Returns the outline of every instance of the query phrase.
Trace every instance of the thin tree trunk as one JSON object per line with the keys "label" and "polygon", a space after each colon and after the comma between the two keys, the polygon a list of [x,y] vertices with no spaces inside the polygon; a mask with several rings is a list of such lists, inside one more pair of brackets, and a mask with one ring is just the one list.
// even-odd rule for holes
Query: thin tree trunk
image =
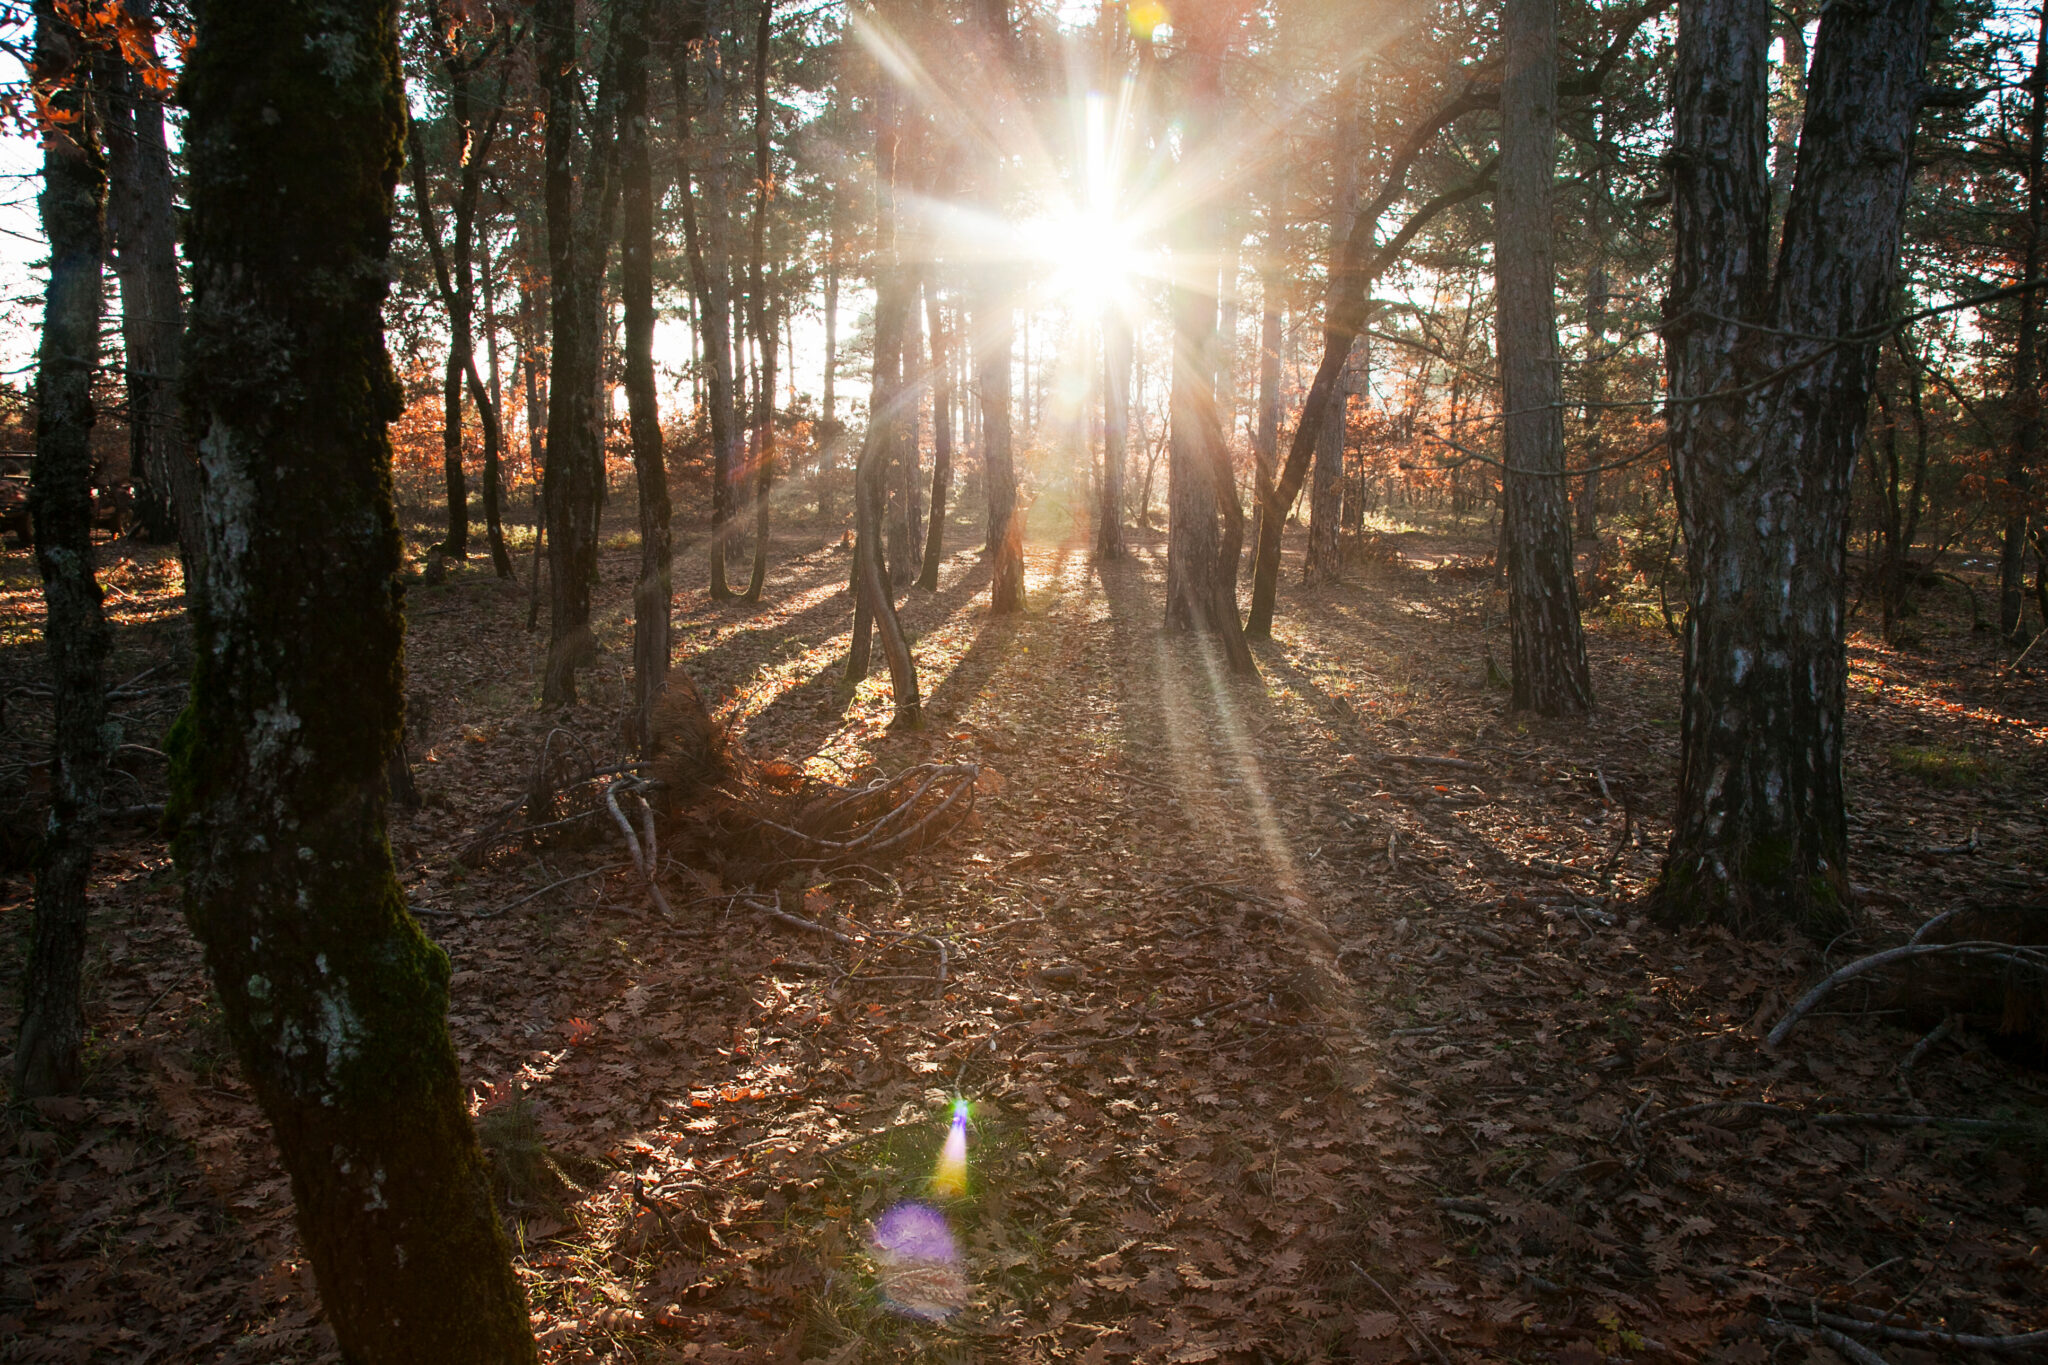
{"label": "thin tree trunk", "polygon": [[1674,479],[1686,540],[1688,583],[1679,795],[1674,830],[1652,902],[1668,921],[1717,921],[1743,933],[1774,933],[1789,925],[1826,936],[1849,922],[1850,889],[1842,772],[1847,524],[1853,467],[1866,429],[1875,344],[1819,348],[1801,337],[1851,335],[1879,325],[1890,311],[1933,0],[1829,8],[1820,22],[1798,163],[1775,273],[1771,268],[1765,99],[1770,13],[1758,0],[1680,0],[1673,157],[1675,252],[1666,341]]}
{"label": "thin tree trunk", "polygon": [[[1018,514],[1018,489],[1014,463],[1012,373],[1016,315],[1008,278],[1000,265],[981,266],[972,316],[978,399],[982,409],[982,462],[986,487],[987,523],[985,551],[991,562],[991,614],[1000,616],[1024,610],[1023,520]],[[978,0],[982,54],[991,81],[1007,87],[1014,39],[1008,0]],[[983,168],[985,205],[992,213],[1002,213],[1004,188],[1001,167],[993,163]],[[1027,406],[1029,379],[1026,363]]]}
{"label": "thin tree trunk", "polygon": [[839,451],[843,438],[836,414],[836,373],[838,362],[838,302],[839,286],[838,225],[836,212],[829,225],[824,284],[823,310],[825,338],[822,417],[818,430],[817,485],[816,493],[819,520],[829,524],[832,518],[833,477],[837,468]]}
{"label": "thin tree trunk", "polygon": [[[1341,529],[1343,467],[1348,419],[1350,366],[1348,353],[1343,373],[1332,388],[1316,446],[1309,501],[1310,528],[1303,572],[1303,584],[1334,582],[1341,577],[1342,560]],[[1329,248],[1332,265],[1326,310],[1333,312],[1340,306],[1341,271],[1334,267],[1345,246],[1348,227],[1356,211],[1360,92],[1355,75],[1340,86],[1342,127],[1330,226]]]}
{"label": "thin tree trunk", "polygon": [[620,58],[624,86],[621,127],[621,286],[625,335],[625,384],[638,497],[640,560],[634,591],[633,691],[635,740],[642,757],[652,757],[654,746],[653,710],[666,685],[671,653],[671,510],[656,388],[653,353],[655,318],[652,277],[655,215],[650,152],[649,55],[645,33],[651,0],[632,0],[636,14],[624,28],[626,39]]}
{"label": "thin tree trunk", "polygon": [[107,759],[105,663],[109,642],[92,548],[92,377],[97,366],[108,187],[86,43],[54,0],[36,0],[33,58],[35,86],[49,101],[39,126],[44,156],[41,220],[51,255],[37,368],[36,448],[30,502],[47,615],[44,632],[56,702],[50,805],[36,870],[31,946],[23,978],[23,1009],[13,1077],[16,1097],[31,1098],[76,1090],[83,1081],[82,969],[87,923],[86,893]]}
{"label": "thin tree trunk", "polygon": [[935,388],[932,396],[934,463],[922,566],[917,586],[926,591],[937,590],[943,555],[943,534],[950,486],[952,459],[952,424],[951,339],[944,327],[941,297],[935,281],[928,279],[925,292]]}
{"label": "thin tree trunk", "polygon": [[181,87],[189,114],[193,296],[185,392],[208,459],[209,590],[194,617],[196,668],[190,705],[171,735],[174,842],[187,909],[245,1075],[269,1121],[292,1186],[300,1234],[343,1358],[362,1361],[516,1362],[536,1359],[523,1293],[511,1267],[446,1024],[450,961],[408,915],[386,837],[386,763],[402,721],[403,623],[396,586],[401,557],[386,427],[403,406],[380,331],[391,276],[387,253],[405,110],[393,3],[319,7],[258,0],[202,0]]}
{"label": "thin tree trunk", "polygon": [[1097,517],[1096,558],[1100,563],[1122,559],[1126,553],[1123,505],[1130,412],[1130,379],[1132,364],[1133,337],[1130,320],[1114,301],[1104,311],[1102,324],[1104,417],[1103,468]]}
{"label": "thin tree trunk", "polygon": [[[136,485],[136,510],[144,536],[154,543],[177,540],[188,592],[198,592],[204,553],[199,471],[177,395],[184,310],[176,252],[177,229],[175,191],[166,137],[162,94],[149,88],[137,66],[109,52],[110,81],[105,113],[109,179],[108,219],[122,295],[123,348],[126,353],[131,469]],[[128,9],[137,24],[141,61],[155,63],[154,0],[129,0]]]}
{"label": "thin tree trunk", "polygon": [[765,584],[776,439],[774,403],[777,355],[774,312],[769,299],[766,258],[769,209],[774,185],[767,83],[772,54],[772,19],[775,0],[761,0],[756,38],[754,106],[755,161],[755,195],[750,272],[750,303],[760,366],[755,395],[754,468],[755,531],[750,581],[743,600],[758,604]]}
{"label": "thin tree trunk", "polygon": [[[709,360],[709,418],[713,456],[713,533],[711,538],[710,593],[714,600],[730,599],[726,562],[729,546],[738,422],[735,382],[732,295],[729,238],[729,174],[726,132],[728,83],[715,36],[705,44],[705,94],[700,125],[709,149],[696,177],[698,192],[683,195],[687,253]],[[687,102],[688,80],[684,49],[677,47],[671,57],[678,101]],[[705,206],[701,219],[696,209],[699,199]]]}
{"label": "thin tree trunk", "polygon": [[1496,205],[1497,328],[1504,401],[1504,513],[1512,659],[1512,709],[1557,716],[1583,714],[1592,708],[1592,692],[1580,621],[1566,486],[1561,395],[1555,322],[1552,203],[1555,164],[1557,0],[1507,0],[1504,6],[1501,158]]}
{"label": "thin tree trunk", "polygon": [[1254,485],[1256,497],[1252,538],[1255,545],[1263,541],[1262,524],[1272,498],[1278,454],[1277,448],[1281,401],[1281,354],[1283,318],[1283,277],[1278,258],[1278,205],[1268,226],[1267,259],[1261,270],[1262,298],[1258,412],[1254,452]]}
{"label": "thin tree trunk", "polygon": [[[550,641],[542,696],[547,705],[570,705],[576,700],[576,672],[595,656],[595,640],[590,627],[591,595],[597,569],[597,534],[605,487],[602,411],[602,353],[608,334],[603,275],[617,198],[610,157],[616,149],[618,33],[615,29],[586,140],[578,135],[578,112],[583,95],[573,0],[539,0],[535,18],[546,71],[545,214],[550,273],[551,349],[544,497],[550,570]],[[587,147],[583,166],[576,165],[579,141]]]}
{"label": "thin tree trunk", "polygon": [[[2016,419],[2005,470],[2005,493],[2010,505],[2004,530],[2000,568],[1999,624],[2002,634],[2018,643],[2026,637],[2022,604],[2024,584],[2023,563],[2031,513],[2033,468],[2039,457],[2043,420],[2039,383],[2039,292],[2029,289],[2019,295],[2011,394]],[[2048,177],[2044,177],[2044,124],[2048,124],[2048,8],[2043,9],[2037,33],[2035,63],[2029,77],[2027,200],[2020,233],[2022,281],[2038,278],[2041,266],[2044,218],[2048,213]]]}
{"label": "thin tree trunk", "polygon": [[895,728],[918,728],[923,721],[914,660],[896,610],[885,558],[882,523],[890,447],[898,437],[905,403],[914,399],[915,389],[903,383],[901,353],[914,293],[914,276],[899,253],[897,192],[901,109],[899,95],[886,87],[877,95],[875,120],[878,203],[874,364],[868,426],[855,475],[856,534],[853,577],[856,611],[846,677],[849,688],[865,677],[868,668],[871,631],[879,634],[891,673]]}

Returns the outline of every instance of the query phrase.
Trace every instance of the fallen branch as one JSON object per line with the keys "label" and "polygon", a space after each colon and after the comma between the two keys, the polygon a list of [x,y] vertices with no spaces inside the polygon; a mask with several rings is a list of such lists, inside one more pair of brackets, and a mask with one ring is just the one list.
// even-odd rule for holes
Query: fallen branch
{"label": "fallen branch", "polygon": [[1356,1261],[1350,1261],[1351,1267],[1396,1308],[1402,1317],[1424,1342],[1428,1345],[1443,1365],[1449,1365],[1448,1356],[1432,1337],[1418,1325],[1405,1306]]}
{"label": "fallen branch", "polygon": [[643,823],[645,846],[620,806],[617,795],[620,789],[630,783],[637,784],[638,780],[630,777],[621,777],[608,784],[604,793],[604,802],[625,840],[629,853],[653,904],[665,918],[673,919],[673,912],[655,878],[656,852],[652,815],[644,800],[640,804],[645,816]]}
{"label": "fallen branch", "polygon": [[1779,1046],[1795,1025],[1838,985],[1883,967],[1912,958],[1940,954],[1993,958],[2017,965],[2024,965],[2048,975],[2048,952],[2026,946],[1987,941],[1935,944],[1914,941],[1855,960],[1832,973],[1800,999],[1766,1037],[1765,1046],[1771,1048]]}
{"label": "fallen branch", "polygon": [[1879,1322],[1870,1322],[1835,1314],[1821,1312],[1815,1314],[1819,1323],[1847,1332],[1852,1331],[1872,1333],[1889,1340],[1916,1345],[1933,1345],[1998,1353],[2019,1353],[2048,1348],[2048,1330],[2006,1335],[1986,1335],[1944,1332],[1930,1329],[1907,1328]]}
{"label": "fallen branch", "polygon": [[1886,1358],[1875,1351],[1831,1328],[1817,1323],[1811,1325],[1765,1317],[1762,1326],[1775,1335],[1790,1337],[1815,1336],[1857,1365],[1890,1365]]}
{"label": "fallen branch", "polygon": [[1934,1128],[1995,1136],[2012,1136],[2036,1134],[2041,1130],[2036,1126],[2012,1121],[1953,1117],[1919,1114],[1890,1114],[1855,1112],[1814,1112],[1776,1103],[1759,1101],[1713,1101],[1686,1106],[1659,1114],[1642,1123],[1644,1129],[1685,1117],[1716,1111],[1731,1113],[1751,1112],[1769,1114],[1822,1127],[1848,1127],[1863,1126],[1895,1129]]}
{"label": "fallen branch", "polygon": [[1415,766],[1437,767],[1460,771],[1485,773],[1489,770],[1482,763],[1453,757],[1416,754],[1390,754],[1383,755],[1388,761]]}

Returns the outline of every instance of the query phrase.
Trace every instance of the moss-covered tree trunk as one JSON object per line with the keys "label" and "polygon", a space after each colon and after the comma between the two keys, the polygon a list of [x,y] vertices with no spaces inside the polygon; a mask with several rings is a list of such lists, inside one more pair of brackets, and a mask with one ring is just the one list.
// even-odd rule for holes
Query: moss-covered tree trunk
{"label": "moss-covered tree trunk", "polygon": [[1673,833],[1652,902],[1668,921],[1717,921],[1743,933],[1772,933],[1787,925],[1825,936],[1848,922],[1850,885],[1842,768],[1845,691],[1846,550],[1852,474],[1866,427],[1876,344],[1828,344],[1810,338],[1874,335],[1890,312],[1933,0],[1831,5],[1820,21],[1793,186],[1773,269],[1765,103],[1772,15],[1764,0],[1681,0],[1674,91],[1674,263],[1666,329],[1674,483],[1686,537],[1688,578],[1679,795]]}
{"label": "moss-covered tree trunk", "polygon": [[185,877],[185,901],[245,1073],[273,1128],[327,1314],[347,1360],[389,1362],[514,1362],[536,1358],[521,1288],[513,1276],[446,1025],[450,962],[408,915],[385,836],[385,761],[401,726],[403,628],[388,426],[402,398],[382,341],[393,189],[403,161],[404,98],[397,54],[395,0],[340,6],[314,0],[201,0],[186,75],[193,295],[184,396],[201,438],[210,588],[194,620],[198,661],[191,704],[172,735],[174,850]]}
{"label": "moss-covered tree trunk", "polygon": [[83,40],[53,0],[35,4],[34,76],[49,102],[41,120],[45,180],[39,203],[51,257],[37,375],[39,401],[30,503],[47,613],[45,631],[56,701],[50,809],[36,871],[30,956],[24,975],[23,1014],[13,1073],[17,1098],[73,1091],[83,1082],[81,972],[86,930],[86,887],[98,825],[98,809],[107,760],[104,668],[108,642],[91,543],[91,437],[95,414],[90,391],[99,342],[107,183]]}

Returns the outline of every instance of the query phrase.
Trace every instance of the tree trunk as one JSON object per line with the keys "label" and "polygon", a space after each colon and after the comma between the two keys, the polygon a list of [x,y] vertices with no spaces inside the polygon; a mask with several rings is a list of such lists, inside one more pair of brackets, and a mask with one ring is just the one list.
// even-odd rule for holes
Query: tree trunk
{"label": "tree trunk", "polygon": [[[143,535],[154,544],[177,540],[188,593],[197,592],[203,567],[203,528],[199,472],[177,394],[184,309],[176,251],[176,204],[161,94],[149,89],[136,66],[110,52],[106,129],[109,181],[108,225],[111,229],[122,298],[123,347],[126,354],[131,470],[136,486],[136,509]],[[144,61],[155,61],[154,0],[129,0],[128,9],[138,26]]]}
{"label": "tree trunk", "polygon": [[896,202],[901,109],[898,94],[885,86],[875,101],[877,195],[875,341],[868,427],[855,473],[855,554],[853,575],[856,610],[846,678],[849,688],[865,677],[868,668],[871,630],[880,635],[891,673],[895,728],[918,728],[923,721],[914,658],[896,610],[885,557],[883,518],[891,446],[898,440],[905,406],[914,399],[915,389],[903,383],[902,350],[914,293],[914,274],[900,258]]}
{"label": "tree trunk", "polygon": [[[2019,294],[2011,398],[2016,420],[2007,457],[2004,492],[2010,506],[2004,530],[2000,570],[1999,625],[2003,635],[2017,643],[2025,639],[2023,608],[2023,559],[2031,517],[2032,477],[2041,446],[2042,406],[2039,390],[2039,292],[2031,289]],[[2022,260],[2019,279],[2034,280],[2041,272],[2044,214],[2048,214],[2048,184],[2044,184],[2044,123],[2048,123],[2048,9],[2043,9],[2037,34],[2035,63],[2029,77],[2027,200],[2020,233]]]}
{"label": "tree trunk", "polygon": [[1502,17],[1503,75],[1501,153],[1496,209],[1497,327],[1504,402],[1504,513],[1512,659],[1512,708],[1556,716],[1584,714],[1593,704],[1579,613],[1572,536],[1564,475],[1563,418],[1555,322],[1552,222],[1556,109],[1556,0],[1506,0]]}
{"label": "tree trunk", "polygon": [[245,1073],[273,1128],[328,1319],[347,1360],[501,1363],[536,1359],[522,1290],[512,1273],[446,1025],[450,963],[407,913],[385,836],[386,762],[400,731],[403,671],[399,541],[386,428],[403,403],[381,336],[394,186],[401,167],[405,105],[391,2],[344,7],[263,0],[203,0],[182,87],[190,117],[192,308],[185,393],[206,453],[210,585],[194,621],[197,663],[191,703],[171,736],[174,850],[185,880],[185,903]]}
{"label": "tree trunk", "polygon": [[625,384],[638,497],[640,563],[634,589],[633,689],[635,738],[642,758],[652,757],[654,742],[653,711],[666,686],[671,654],[671,512],[653,358],[655,315],[653,292],[654,204],[650,150],[649,57],[645,31],[651,0],[633,0],[637,15],[625,26],[626,42],[620,57],[623,84],[621,182],[621,287],[625,335]]}
{"label": "tree trunk", "polygon": [[[715,601],[731,598],[726,562],[730,539],[739,421],[736,403],[729,224],[730,178],[726,142],[728,85],[716,36],[705,42],[705,86],[700,135],[708,147],[703,166],[695,168],[696,192],[682,194],[687,257],[708,359],[709,421],[713,458],[713,533],[711,538],[710,595]],[[689,85],[687,51],[679,45],[671,50],[670,59],[679,107],[687,109]],[[683,184],[689,185],[691,168],[684,167]],[[696,208],[700,199],[705,207],[701,220]]]}
{"label": "tree trunk", "polygon": [[109,643],[92,549],[92,378],[97,365],[108,186],[86,44],[55,0],[36,0],[33,61],[36,88],[50,103],[39,123],[44,159],[41,219],[51,255],[37,370],[36,448],[30,502],[47,615],[44,632],[57,704],[49,808],[36,870],[32,940],[23,980],[23,1013],[13,1076],[17,1099],[75,1091],[83,1081],[81,976],[87,923],[86,893],[107,759],[105,664]]}
{"label": "tree trunk", "polygon": [[753,492],[756,518],[750,581],[743,600],[758,604],[765,586],[776,441],[774,401],[777,357],[775,313],[768,296],[767,251],[768,218],[774,182],[767,84],[772,52],[772,19],[775,0],[760,0],[755,57],[754,123],[755,145],[755,196],[750,269],[750,299],[753,330],[760,359],[756,386],[753,452]]}
{"label": "tree trunk", "polygon": [[1104,378],[1103,383],[1104,438],[1103,469],[1097,517],[1096,557],[1099,563],[1122,559],[1126,553],[1123,519],[1124,479],[1130,418],[1130,383],[1133,343],[1131,322],[1120,306],[1112,302],[1105,308],[1102,324]]}
{"label": "tree trunk", "polygon": [[1686,622],[1679,800],[1671,843],[1652,902],[1667,921],[1718,921],[1742,933],[1770,933],[1788,925],[1826,936],[1849,922],[1850,892],[1841,759],[1846,680],[1844,634],[1847,525],[1853,466],[1866,428],[1875,344],[1820,346],[1802,337],[1851,335],[1883,323],[1890,305],[1933,0],[1829,8],[1820,22],[1794,186],[1775,273],[1771,268],[1765,89],[1771,16],[1761,0],[1681,0],[1673,152],[1675,255],[1666,334],[1674,481],[1687,542],[1689,610]]}
{"label": "tree trunk", "polygon": [[1258,410],[1254,455],[1254,487],[1256,497],[1252,538],[1255,544],[1263,543],[1263,520],[1272,497],[1276,472],[1280,405],[1282,324],[1283,320],[1283,276],[1279,262],[1278,207],[1268,225],[1267,260],[1261,271],[1262,299]]}
{"label": "tree trunk", "polygon": [[829,225],[823,289],[824,357],[822,420],[817,430],[817,508],[820,521],[829,525],[833,518],[833,481],[843,437],[836,413],[836,373],[838,362],[838,303],[839,287],[838,226],[836,212]]}
{"label": "tree trunk", "polygon": [[[596,645],[589,625],[605,474],[601,416],[602,352],[608,330],[603,312],[603,271],[609,243],[610,166],[604,149],[612,144],[616,110],[616,68],[609,60],[601,81],[584,166],[577,166],[578,112],[583,95],[574,0],[540,0],[535,13],[537,35],[545,60],[545,219],[550,278],[551,346],[544,495],[550,575],[550,640],[542,696],[547,705],[570,705],[576,700],[576,672],[594,658]],[[622,40],[613,33],[614,52]]]}
{"label": "tree trunk", "polygon": [[[1009,280],[999,263],[982,265],[973,307],[973,332],[978,396],[982,411],[982,453],[987,506],[986,552],[991,562],[991,614],[1002,615],[1023,611],[1026,603],[1022,545],[1024,528],[1017,509],[1018,494],[1013,445],[1012,373],[1015,320]],[[982,52],[988,80],[1000,88],[1010,83],[1009,67],[1013,42],[1008,0],[979,0]],[[985,207],[999,217],[1004,210],[1001,164],[992,162],[983,169]]]}
{"label": "tree trunk", "polygon": [[950,367],[951,339],[944,326],[942,301],[935,280],[928,278],[925,289],[934,387],[932,400],[934,461],[924,552],[917,587],[927,591],[937,591],[943,555],[943,532],[950,486],[952,457],[952,416],[953,392]]}
{"label": "tree trunk", "polygon": [[[1215,389],[1218,303],[1214,290],[1181,277],[1179,271],[1171,295],[1174,365],[1169,402],[1169,529],[1165,624],[1168,630],[1200,633],[1219,642],[1232,673],[1256,672],[1237,611],[1236,580],[1244,521],[1219,421]],[[1183,152],[1183,173],[1193,173],[1201,138],[1215,138],[1225,31],[1225,16],[1210,14],[1190,18],[1183,61],[1188,62],[1188,142]],[[1224,229],[1223,185],[1213,181],[1198,188],[1193,203],[1182,215],[1176,250],[1190,260],[1215,260]]]}

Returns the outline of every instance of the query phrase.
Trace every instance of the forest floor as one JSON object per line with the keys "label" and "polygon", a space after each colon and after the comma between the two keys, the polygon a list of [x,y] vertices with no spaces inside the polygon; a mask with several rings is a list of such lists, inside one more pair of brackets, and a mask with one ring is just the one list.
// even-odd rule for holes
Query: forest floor
{"label": "forest floor", "polygon": [[[1929,1025],[1848,990],[1773,1053],[1759,1038],[1820,974],[1963,900],[2040,905],[2048,875],[2048,685],[1938,602],[1913,653],[1854,637],[1849,762],[1864,923],[1852,941],[1746,943],[1647,925],[1634,904],[1656,867],[1675,779],[1678,648],[1651,611],[1588,618],[1599,713],[1589,724],[1513,718],[1487,664],[1506,659],[1505,599],[1481,564],[1485,528],[1389,526],[1342,586],[1301,590],[1294,559],[1259,681],[1232,680],[1203,646],[1161,633],[1164,539],[1137,533],[1130,561],[1096,569],[1080,528],[1042,501],[1028,549],[1030,612],[991,621],[980,557],[952,555],[938,591],[907,596],[930,724],[891,734],[886,675],[837,691],[851,611],[837,530],[784,529],[762,606],[707,601],[698,547],[678,557],[677,659],[751,752],[854,783],[937,758],[980,765],[974,821],[894,866],[780,886],[785,913],[837,928],[847,943],[766,915],[714,866],[670,871],[671,919],[652,911],[614,838],[457,856],[526,786],[544,750],[586,745],[600,765],[621,761],[632,534],[607,541],[600,596],[604,652],[573,711],[536,709],[542,636],[525,631],[526,590],[491,579],[486,559],[409,595],[412,751],[427,805],[391,830],[412,903],[455,964],[451,1021],[546,1356],[552,1361],[1201,1360],[1841,1360],[1871,1346],[1896,1365],[1959,1354],[1822,1319],[2004,1335],[2048,1326],[2048,1080],[1958,1030],[1903,1062]],[[114,824],[96,876],[88,980],[92,1068],[86,1094],[0,1115],[0,1360],[300,1361],[333,1358],[265,1127],[230,1055],[159,837],[142,811]],[[162,801],[161,733],[181,698],[175,559],[121,545],[105,561],[126,733],[113,805]],[[32,808],[49,727],[32,560],[0,554],[0,802]],[[971,1102],[968,1191],[941,1201],[960,1259],[919,1279],[873,1243],[886,1210],[926,1196],[956,1096]],[[18,826],[0,847],[0,1049],[13,1041],[30,893]],[[1993,1131],[1888,1127],[1860,1115],[2004,1119]],[[966,1306],[940,1322],[899,1311],[952,1295]]]}

